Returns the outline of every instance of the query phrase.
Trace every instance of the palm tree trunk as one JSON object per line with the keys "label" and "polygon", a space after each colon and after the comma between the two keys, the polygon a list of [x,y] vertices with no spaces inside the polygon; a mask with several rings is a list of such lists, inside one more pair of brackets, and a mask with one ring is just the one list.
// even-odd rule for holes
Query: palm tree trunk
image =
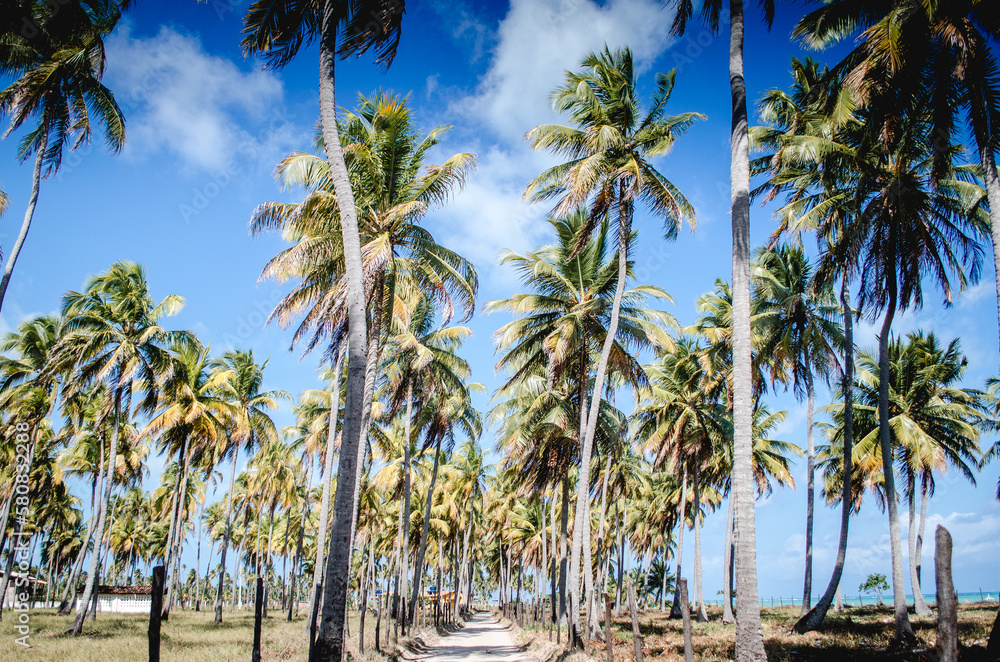
{"label": "palm tree trunk", "polygon": [[732,598],[733,542],[734,513],[735,507],[735,490],[731,488],[729,497],[723,565],[723,610],[722,623],[735,623],[735,617],[732,606]]}
{"label": "palm tree trunk", "polygon": [[684,540],[686,502],[687,480],[687,467],[684,463],[682,466],[682,481],[679,501],[677,522],[679,527],[676,559],[675,584],[675,589],[669,618],[677,618],[682,616],[679,592],[679,581],[682,576],[682,567]]}
{"label": "palm tree trunk", "polygon": [[268,618],[267,605],[273,565],[272,552],[272,541],[274,522],[274,515],[277,504],[276,498],[272,497],[269,513],[269,529],[266,541],[265,551],[266,555],[265,584],[265,599],[263,602],[263,618]]}
{"label": "palm tree trunk", "polygon": [[890,230],[888,268],[886,272],[888,283],[888,301],[879,339],[879,435],[884,481],[886,509],[889,518],[894,606],[895,634],[894,642],[910,645],[916,640],[908,618],[902,565],[901,544],[897,505],[897,495],[892,460],[888,405],[890,373],[889,368],[889,339],[897,301],[896,263],[894,246],[895,238],[894,224]]}
{"label": "palm tree trunk", "polygon": [[367,609],[369,585],[374,564],[374,540],[369,539],[368,548],[369,554],[359,582],[359,624],[358,631],[359,651],[362,655],[365,649],[364,644],[365,620]]}
{"label": "palm tree trunk", "polygon": [[559,588],[559,618],[560,624],[568,621],[569,617],[567,598],[567,587],[568,577],[567,568],[568,556],[567,552],[568,520],[570,507],[569,486],[569,477],[567,472],[563,479],[563,487],[560,532],[560,565]]}
{"label": "palm tree trunk", "polygon": [[616,512],[616,519],[618,519],[618,565],[616,583],[615,616],[619,618],[622,614],[622,606],[624,565],[623,528],[625,518],[624,514],[619,518]]}
{"label": "palm tree trunk", "polygon": [[[456,593],[455,610],[454,614],[457,621],[460,614],[459,603],[459,596],[465,588],[467,594],[471,593],[471,586],[466,590],[466,582],[469,582],[469,559],[470,535],[472,526],[471,515],[470,520],[467,522],[463,536],[462,559],[460,568],[459,583],[459,587]],[[468,597],[465,601],[465,608],[470,609]]]}
{"label": "palm tree trunk", "polygon": [[[602,554],[606,554],[609,559],[611,555],[604,549],[605,525],[607,502],[607,498],[611,461],[610,452],[605,465],[603,474],[601,494],[601,504],[599,524],[599,532],[597,542],[597,567],[602,568]],[[602,578],[602,587],[601,592],[605,591],[607,587],[607,573],[603,573]]]}
{"label": "palm tree trunk", "polygon": [[[211,529],[210,532],[210,546],[208,552],[206,564],[205,577],[204,575],[205,592],[207,595],[210,580],[212,557],[214,550],[214,546],[215,540],[211,536]],[[201,589],[199,589],[200,593]]]}
{"label": "palm tree trunk", "polygon": [[339,407],[340,381],[346,354],[344,348],[340,348],[333,368],[334,372],[331,393],[331,401],[328,428],[328,437],[325,452],[322,479],[322,496],[315,551],[313,580],[311,586],[305,629],[307,636],[313,626],[312,619],[314,603],[319,597],[322,584],[321,578],[324,567],[327,529],[329,518],[332,484],[332,472]]}
{"label": "palm tree trunk", "polygon": [[360,467],[357,458],[365,433],[362,423],[365,417],[363,406],[366,376],[367,338],[362,258],[355,203],[342,150],[336,118],[335,75],[336,41],[341,3],[325,0],[321,6],[319,93],[322,132],[330,173],[340,212],[348,315],[348,366],[346,402],[334,513],[326,562],[322,614],[313,662],[341,662],[345,653],[345,630],[349,581],[353,511],[356,501],[355,484]]}
{"label": "palm tree trunk", "polygon": [[546,521],[545,494],[544,488],[541,495],[541,540],[542,546],[540,563],[534,584],[536,588],[536,596],[540,605],[544,605],[544,600],[545,588],[548,584],[548,553],[547,538],[548,540]]}
{"label": "palm tree trunk", "polygon": [[[591,457],[608,363],[618,329],[621,305],[627,273],[628,246],[631,229],[631,206],[624,191],[620,189],[618,199],[619,215],[618,270],[616,287],[609,325],[596,371],[593,394],[587,414],[587,422],[581,442],[581,456],[577,490],[576,516],[573,537],[569,578],[570,591],[571,628],[579,632],[581,552],[585,535],[589,538],[589,477]],[[580,377],[586,384],[588,375],[584,374]],[[583,398],[579,406],[583,409]],[[578,638],[573,636],[571,642]]]}
{"label": "palm tree trunk", "polygon": [[[409,529],[411,514],[411,466],[412,462],[411,453],[412,441],[411,437],[412,407],[413,397],[412,384],[407,385],[407,402],[404,422],[403,459],[403,507],[401,513],[401,537],[400,574],[401,586],[397,584],[397,596],[409,596]],[[404,634],[405,634],[409,620],[404,615],[403,624]],[[399,617],[399,612],[397,612],[397,620]]]}
{"label": "palm tree trunk", "polygon": [[853,467],[852,463],[853,441],[853,395],[854,373],[853,312],[851,304],[846,269],[841,284],[841,302],[843,310],[845,346],[842,389],[844,400],[844,453],[842,474],[841,515],[841,524],[837,555],[831,579],[826,590],[817,605],[795,623],[794,630],[801,634],[819,628],[834,600],[839,597],[838,591],[846,558],[849,522],[852,505],[852,493],[851,488]]}
{"label": "palm tree trunk", "polygon": [[299,588],[298,573],[299,563],[301,559],[304,543],[304,534],[309,507],[311,488],[311,480],[314,461],[310,461],[307,466],[306,487],[303,503],[300,514],[299,534],[295,554],[293,558],[292,573],[291,597],[288,608],[287,617],[286,621],[291,622],[293,615],[293,606],[297,606],[298,602]]}
{"label": "palm tree trunk", "polygon": [[23,221],[17,238],[9,254],[2,278],[0,278],[0,311],[1,309],[13,270],[31,224],[39,195],[42,166],[48,142],[48,132],[46,128],[48,124],[48,115],[44,110],[41,122],[42,128],[35,160],[32,178],[32,187]]}
{"label": "palm tree trunk", "polygon": [[914,551],[916,564],[916,570],[917,582],[922,586],[922,579],[921,575],[922,565],[922,549],[928,504],[929,488],[928,474],[924,472],[921,478],[921,502],[918,528]]}
{"label": "palm tree trunk", "polygon": [[104,486],[104,493],[98,508],[98,514],[97,529],[95,535],[95,548],[91,561],[91,565],[84,591],[84,595],[73,622],[67,630],[65,634],[78,635],[82,632],[83,621],[87,613],[89,604],[94,595],[99,559],[100,544],[103,539],[105,526],[107,518],[107,507],[110,502],[118,443],[121,412],[121,392],[122,386],[115,388],[113,423],[107,466],[108,478]]}
{"label": "palm tree trunk", "polygon": [[[222,623],[222,615],[223,597],[226,563],[226,558],[232,530],[231,523],[233,495],[235,488],[236,469],[239,453],[238,445],[234,452],[231,469],[231,474],[226,504],[226,522],[221,550],[219,567],[220,567],[216,596],[214,606],[214,622],[217,626]],[[234,581],[233,599],[235,599],[235,576]]]}
{"label": "palm tree trunk", "polygon": [[813,535],[814,521],[814,497],[815,491],[814,478],[815,451],[813,434],[814,402],[814,387],[811,369],[806,376],[807,402],[807,490],[806,494],[807,504],[805,542],[805,565],[802,606],[800,616],[807,614],[811,608],[812,580]]}
{"label": "palm tree trunk", "polygon": [[202,537],[202,523],[205,501],[203,500],[199,509],[198,524],[198,537],[196,551],[195,578],[196,582],[195,611],[200,613],[201,599],[200,562],[200,556]]}
{"label": "palm tree trunk", "polygon": [[69,573],[57,614],[63,616],[69,615],[74,606],[74,601],[70,599],[72,594],[75,599],[75,587],[92,539],[96,521],[97,503],[96,491],[97,485],[102,483],[105,468],[102,438],[98,474],[92,481],[91,513],[87,525],[87,533],[71,567]]}
{"label": "palm tree trunk", "polygon": [[908,533],[908,562],[912,592],[914,599],[914,605],[916,616],[927,618],[933,615],[929,607],[923,598],[921,586],[917,571],[918,564],[917,547],[917,537],[918,517],[915,511],[916,505],[916,481],[912,471],[909,476],[908,513],[909,520]]}
{"label": "palm tree trunk", "polygon": [[420,545],[416,559],[414,569],[413,588],[410,601],[409,623],[413,621],[420,593],[424,559],[426,550],[434,492],[439,464],[441,440],[439,436],[436,442],[432,473],[426,497],[425,512]]}
{"label": "palm tree trunk", "polygon": [[664,517],[663,527],[661,532],[661,536],[663,540],[663,551],[662,556],[663,574],[661,580],[659,600],[659,610],[662,612],[666,611],[666,605],[665,600],[668,569],[667,562],[669,553],[670,537],[672,529],[669,525],[669,518]]}
{"label": "palm tree trunk", "polygon": [[[351,517],[348,540],[352,550],[356,533],[362,482],[366,471],[365,467],[368,450],[368,432],[371,422],[371,411],[381,349],[383,306],[385,291],[384,277],[378,277],[373,288],[373,298],[371,322],[368,337],[365,371],[365,379],[362,403],[361,438],[357,447],[356,470],[354,474],[353,501],[350,512]],[[346,596],[345,599],[345,631],[349,631],[347,620]],[[347,577],[345,590],[349,593],[349,579]],[[347,552],[347,564],[350,565],[350,552]],[[349,572],[349,566],[345,572]]]}
{"label": "palm tree trunk", "polygon": [[696,463],[693,472],[694,506],[695,562],[694,575],[697,622],[708,622],[707,614],[704,601],[702,582],[701,551],[701,537],[700,533],[701,525],[701,506],[700,483],[701,479],[699,466]]}
{"label": "palm tree trunk", "polygon": [[763,641],[758,600],[752,465],[752,384],[750,306],[750,241],[748,120],[745,83],[743,73],[743,38],[744,28],[742,0],[730,0],[730,43],[729,64],[732,104],[731,157],[731,216],[733,243],[733,329],[732,333],[733,357],[734,482],[737,496],[736,513],[737,546],[736,550],[737,626],[735,653],[736,662],[758,662],[766,659]]}
{"label": "palm tree trunk", "polygon": [[559,570],[559,554],[557,546],[556,504],[557,502],[558,487],[554,487],[551,501],[550,516],[550,524],[551,528],[550,539],[552,554],[551,572],[550,583],[551,587],[550,622],[549,632],[551,640],[551,634],[552,624],[558,623],[559,616],[558,603],[558,594],[557,589]]}
{"label": "palm tree trunk", "polygon": [[179,478],[180,492],[175,494],[177,501],[176,519],[173,526],[174,530],[170,552],[168,556],[168,563],[172,560],[173,568],[170,573],[168,597],[164,604],[161,619],[166,620],[175,603],[175,598],[179,584],[181,546],[184,538],[183,530],[186,511],[186,493],[189,469],[189,453],[185,453],[186,445],[182,447],[182,472]]}

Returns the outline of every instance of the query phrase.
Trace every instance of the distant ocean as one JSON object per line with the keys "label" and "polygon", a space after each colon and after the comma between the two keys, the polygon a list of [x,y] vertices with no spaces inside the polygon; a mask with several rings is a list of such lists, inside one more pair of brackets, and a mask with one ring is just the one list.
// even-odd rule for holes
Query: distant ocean
{"label": "distant ocean", "polygon": [[[1000,596],[998,592],[977,591],[975,592],[965,592],[957,594],[957,599],[960,604],[984,601],[997,603]],[[801,606],[802,598],[794,598],[787,596],[762,596],[760,601],[762,606],[766,607],[791,606]],[[855,606],[876,604],[877,600],[874,596],[862,595],[849,596],[845,595],[843,599],[844,604]],[[892,590],[884,593],[882,597],[882,603],[891,606],[893,601]],[[923,594],[924,600],[930,604],[936,602],[936,594]],[[906,595],[908,605],[913,605],[913,595]],[[814,605],[821,596],[815,596],[813,603]]]}

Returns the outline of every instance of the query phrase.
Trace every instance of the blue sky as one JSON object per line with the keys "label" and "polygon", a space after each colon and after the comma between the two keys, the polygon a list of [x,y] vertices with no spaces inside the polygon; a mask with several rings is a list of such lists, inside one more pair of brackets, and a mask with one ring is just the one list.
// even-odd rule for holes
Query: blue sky
{"label": "blue sky", "polygon": [[[270,357],[267,385],[294,393],[319,386],[316,357],[289,350],[291,332],[262,322],[288,286],[256,280],[264,263],[285,245],[278,236],[249,237],[247,223],[254,208],[264,201],[296,200],[301,192],[280,190],[273,178],[273,168],[290,150],[311,150],[317,113],[317,49],[307,49],[286,69],[266,72],[239,52],[239,31],[248,0],[146,0],[131,11],[108,42],[107,86],[114,90],[127,118],[128,143],[122,154],[111,156],[99,140],[65,157],[61,171],[43,183],[35,219],[4,302],[0,330],[7,331],[29,315],[57,311],[61,295],[121,258],[145,265],[154,297],[181,294],[187,306],[168,324],[193,330],[216,350],[251,347],[259,358]],[[555,161],[549,155],[532,152],[522,136],[536,124],[556,120],[546,96],[589,50],[627,45],[633,49],[647,99],[655,71],[679,70],[670,112],[698,111],[706,114],[657,166],[690,198],[697,211],[697,231],[684,230],[672,244],[663,240],[658,223],[641,212],[635,221],[641,235],[635,265],[636,279],[665,287],[676,303],[666,308],[684,325],[694,322],[696,297],[730,274],[728,38],[711,35],[696,21],[683,39],[668,36],[673,13],[654,0],[515,0],[509,3],[430,0],[408,4],[399,53],[389,73],[378,72],[365,58],[339,63],[336,82],[339,106],[353,109],[358,94],[386,88],[407,95],[423,133],[440,124],[453,125],[431,159],[436,163],[459,151],[478,154],[478,170],[451,204],[428,215],[426,224],[438,240],[473,260],[480,274],[480,303],[520,291],[514,273],[495,264],[499,249],[529,250],[549,239],[544,208],[526,206],[521,199],[525,183]],[[952,471],[940,477],[930,508],[927,538],[943,522],[955,538],[954,573],[959,591],[997,590],[999,571],[1000,505],[994,499],[997,463],[983,470],[976,489]],[[988,252],[982,280],[946,310],[933,293],[922,310],[897,316],[894,331],[929,330],[948,340],[960,334],[969,362],[966,385],[980,387],[998,364],[994,278]],[[779,489],[757,509],[760,592],[763,597],[801,594],[805,492]],[[774,29],[768,32],[754,9],[748,9],[746,77],[750,102],[789,82],[789,57],[807,54],[787,39],[800,8],[780,4]],[[844,588],[850,595],[869,572],[890,574],[887,521],[871,502],[852,521]],[[0,241],[6,250],[16,236],[30,188],[30,166],[16,164],[14,136],[0,143],[0,186],[11,196],[11,208],[0,221]],[[491,335],[507,318],[476,314],[466,352],[477,379],[492,388],[498,384]],[[821,593],[829,576],[839,530],[839,510],[818,506],[813,590]],[[703,539],[706,598],[721,588],[725,506],[706,520]],[[787,395],[769,396],[770,408],[789,410],[778,437],[804,445],[805,409]],[[753,241],[762,243],[775,226],[768,209],[753,208]],[[875,330],[864,325],[856,332],[861,349],[875,347]],[[925,545],[925,589],[932,589],[931,545]],[[288,406],[275,416],[280,426],[293,422]],[[157,481],[162,460],[153,460],[149,488]],[[795,465],[796,482],[804,486],[804,460]],[[829,63],[834,53],[811,54]],[[829,402],[829,393],[819,394],[818,406]]]}

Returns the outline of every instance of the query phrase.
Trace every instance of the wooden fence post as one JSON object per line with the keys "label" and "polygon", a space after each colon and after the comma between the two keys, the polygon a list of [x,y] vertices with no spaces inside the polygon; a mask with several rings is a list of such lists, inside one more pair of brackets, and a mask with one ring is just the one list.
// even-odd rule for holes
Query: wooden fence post
{"label": "wooden fence post", "polygon": [[684,577],[678,580],[679,588],[679,599],[683,622],[683,630],[685,662],[693,662],[693,653],[690,610],[688,603],[687,581]]}
{"label": "wooden fence post", "polygon": [[642,643],[642,639],[638,622],[638,615],[637,602],[633,582],[631,576],[626,576],[626,585],[631,615],[636,662],[643,662]]}
{"label": "wooden fence post", "polygon": [[377,652],[381,652],[380,641],[380,634],[382,614],[382,596],[381,594],[376,597],[376,606],[377,612],[375,628],[375,647]]}
{"label": "wooden fence post", "polygon": [[957,599],[953,585],[951,564],[952,550],[952,539],[947,529],[938,524],[935,533],[936,544],[935,561],[937,612],[937,639],[935,647],[939,662],[958,662],[957,609]]}
{"label": "wooden fence post", "polygon": [[261,656],[261,625],[263,610],[263,594],[264,590],[263,583],[263,578],[257,577],[256,583],[255,604],[254,635],[253,639],[252,662],[260,662]]}
{"label": "wooden fence post", "polygon": [[607,662],[614,662],[613,651],[613,637],[611,629],[611,613],[612,609],[610,596],[605,593],[605,638],[606,644]]}
{"label": "wooden fence post", "polygon": [[153,568],[152,577],[152,591],[149,624],[148,629],[148,656],[149,662],[160,662],[160,639],[161,617],[165,572],[164,566],[158,565]]}

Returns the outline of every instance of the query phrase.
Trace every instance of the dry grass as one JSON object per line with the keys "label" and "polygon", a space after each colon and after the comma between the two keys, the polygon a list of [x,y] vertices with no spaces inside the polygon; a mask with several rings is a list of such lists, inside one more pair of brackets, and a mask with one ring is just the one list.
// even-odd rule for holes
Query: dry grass
{"label": "dry grass", "polygon": [[[822,631],[798,635],[790,629],[799,616],[799,607],[762,608],[762,622],[768,658],[771,662],[839,662],[873,660],[928,660],[936,635],[934,619],[910,618],[919,642],[915,649],[903,651],[889,649],[894,630],[891,607],[854,607],[841,614],[830,613]],[[682,624],[680,620],[669,620],[660,611],[651,611],[639,615],[645,662],[675,662],[684,660]],[[985,646],[997,609],[995,603],[959,604],[959,628],[963,662],[985,660]],[[692,623],[695,660],[732,660],[734,655],[735,626],[721,623],[721,608],[709,609],[709,623]],[[535,658],[550,662],[580,662],[581,653],[568,654],[564,648],[548,642],[548,632],[527,627],[516,637],[519,643],[527,646]],[[614,638],[614,659],[618,662],[635,662],[631,620],[626,611],[622,617],[611,619]],[[603,662],[607,659],[605,643],[594,641],[592,645],[592,662]]]}
{"label": "dry grass", "polygon": [[[51,610],[37,610],[30,613],[30,649],[16,644],[11,612],[5,609],[0,624],[0,660],[6,662],[146,662],[148,658],[148,616],[116,614],[99,614],[96,622],[86,621],[82,636],[70,637],[62,634],[71,622],[71,617],[58,616]],[[220,626],[214,625],[212,612],[175,611],[171,613],[169,621],[162,624],[161,639],[161,662],[247,662],[251,658],[253,635],[253,612],[224,613],[224,623]],[[262,624],[262,661],[290,660],[303,661],[307,659],[308,643],[304,634],[304,617],[288,623],[280,612],[275,611]],[[366,651],[364,655],[357,655],[357,615],[351,614],[351,658],[365,662],[385,662],[389,658],[374,651],[374,619],[370,614],[366,620]]]}
{"label": "dry grass", "polygon": [[[910,617],[921,645],[913,651],[893,651],[888,648],[893,631],[891,607],[855,607],[842,614],[830,614],[823,631],[801,635],[790,633],[798,608],[763,608],[762,617],[768,657],[773,662],[881,660],[926,660],[935,638],[934,620]],[[100,615],[96,622],[87,622],[82,637],[68,637],[62,634],[71,620],[48,611],[31,612],[30,650],[16,644],[10,611],[5,611],[0,627],[0,659],[4,662],[146,662],[147,656],[146,616]],[[172,612],[169,622],[163,624],[161,650],[162,662],[245,662],[250,659],[254,622],[250,612],[226,613],[222,627],[213,625],[211,612]],[[682,622],[665,618],[661,612],[650,611],[639,615],[645,661],[672,662],[683,660]],[[303,634],[304,620],[285,621],[276,611],[262,626],[262,660],[306,660],[308,646]],[[983,649],[996,613],[995,603],[960,604],[959,622],[963,662],[985,660]],[[709,610],[710,623],[693,623],[695,658],[705,660],[732,660],[734,645],[734,626],[720,623],[721,609]],[[518,642],[526,646],[531,658],[544,662],[604,662],[606,650],[602,642],[593,642],[592,658],[549,642],[547,632],[512,626]],[[614,657],[617,662],[635,661],[630,617],[613,618]],[[387,662],[390,658],[374,651],[374,618],[366,619],[366,653],[357,655],[357,615],[351,615],[351,658],[365,662]],[[421,657],[443,632],[423,631],[404,647],[401,658]]]}

